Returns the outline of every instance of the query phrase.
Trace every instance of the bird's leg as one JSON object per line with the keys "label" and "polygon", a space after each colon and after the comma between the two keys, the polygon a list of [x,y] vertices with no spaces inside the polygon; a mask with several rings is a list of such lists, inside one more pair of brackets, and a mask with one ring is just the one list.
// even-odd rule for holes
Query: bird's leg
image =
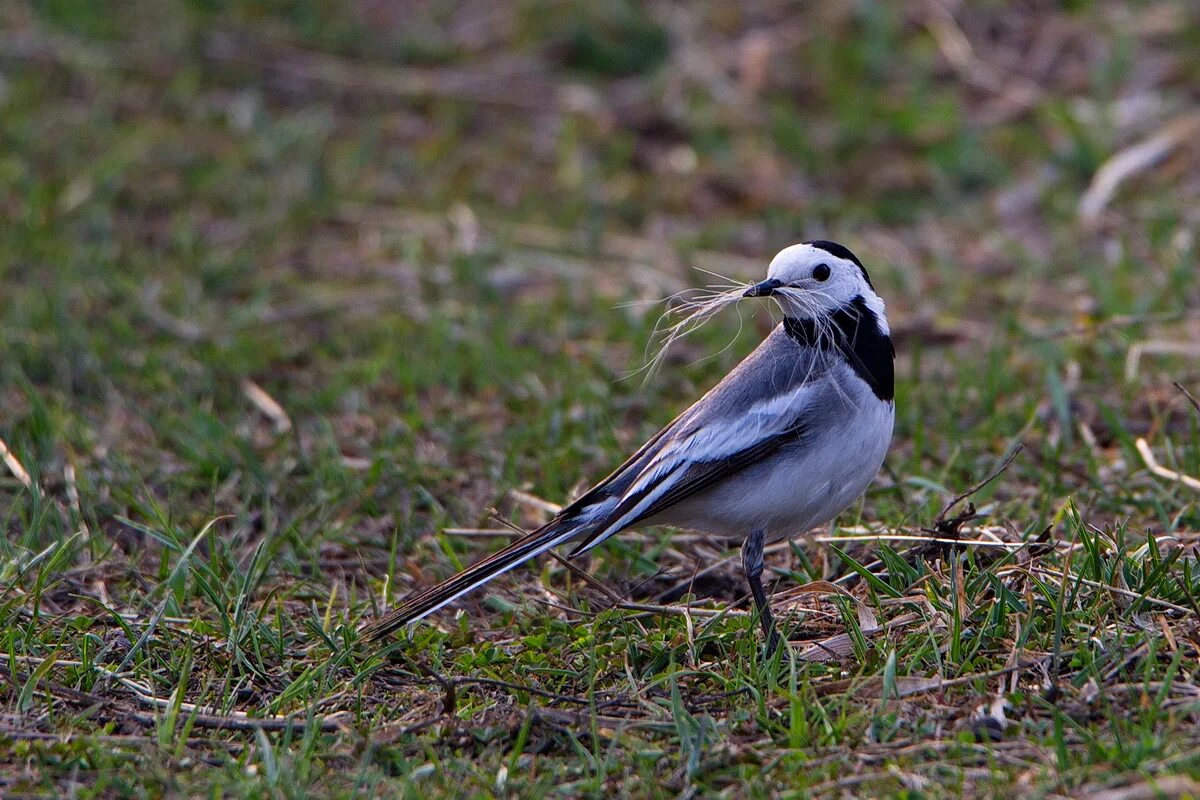
{"label": "bird's leg", "polygon": [[758,529],[751,532],[744,542],[741,551],[743,568],[767,642],[767,656],[771,657],[778,644],[778,636],[766,595],[761,582],[761,577],[764,567],[764,549],[766,530]]}

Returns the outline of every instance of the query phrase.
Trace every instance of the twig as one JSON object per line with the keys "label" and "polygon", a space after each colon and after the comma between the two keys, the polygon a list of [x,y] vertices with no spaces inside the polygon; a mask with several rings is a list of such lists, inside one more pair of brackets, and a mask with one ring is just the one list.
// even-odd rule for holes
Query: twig
{"label": "twig", "polygon": [[[213,713],[196,704],[184,701],[178,704],[179,712],[193,716],[194,725],[204,728],[223,728],[243,730],[261,729],[271,731],[295,730],[302,731],[308,726],[308,720],[301,718],[273,715],[253,717],[245,712]],[[128,689],[141,704],[157,708],[169,708],[174,704],[171,699],[156,696],[149,687],[125,677],[120,672],[95,664],[85,665],[80,662],[65,661],[56,662],[56,666],[87,666]],[[321,731],[336,731],[343,727],[335,715],[313,721]],[[154,725],[159,721],[153,716],[131,711],[131,716],[143,724]],[[41,663],[46,660],[35,657],[21,657],[29,663]]]}
{"label": "twig", "polygon": [[1028,543],[1022,542],[1002,542],[979,540],[968,540],[953,538],[946,538],[901,534],[880,534],[876,535],[828,536],[818,536],[813,538],[814,541],[824,543],[835,543],[854,541],[910,541],[928,543],[948,544],[1010,549],[1015,550],[1025,547]]}
{"label": "twig", "polygon": [[[576,576],[598,590],[615,603],[621,602],[622,598],[601,582],[553,550],[549,550],[548,554]],[[490,509],[489,517],[503,525],[513,536],[522,536],[528,534],[525,530],[501,514],[495,509]]]}
{"label": "twig", "polygon": [[[725,557],[690,575],[688,579],[679,582],[658,594],[656,598],[661,601],[683,588],[694,585],[695,580],[708,575],[734,562],[740,561],[741,555],[736,554]],[[764,546],[764,554],[769,554],[787,549],[792,544],[789,538]],[[773,569],[768,563],[765,568]]]}
{"label": "twig", "polygon": [[1124,314],[1114,315],[1102,320],[1075,322],[1058,326],[1036,326],[1032,324],[1027,326],[1026,333],[1029,337],[1037,340],[1048,339],[1056,339],[1086,335],[1094,336],[1121,328],[1158,323],[1167,323],[1200,319],[1200,312],[1192,311],[1174,311],[1137,314]]}
{"label": "twig", "polygon": [[514,532],[510,530],[491,528],[446,528],[441,530],[441,534],[469,538],[515,538],[525,534],[522,532]]}
{"label": "twig", "polygon": [[[554,701],[586,706],[591,704],[593,700],[588,698],[561,694],[548,690],[495,679],[479,677],[458,677],[449,680],[454,686],[467,686],[474,685],[495,687],[517,692],[523,692],[543,697]],[[620,698],[597,703],[597,707],[602,707],[619,704],[623,701]]]}
{"label": "twig", "polygon": [[413,671],[431,678],[441,686],[443,691],[442,714],[447,717],[454,718],[457,707],[457,695],[455,681],[447,678],[439,672],[425,665],[412,660],[397,648],[400,642],[396,642],[381,652],[385,653],[391,651],[406,663]]}
{"label": "twig", "polygon": [[1023,449],[1023,445],[1019,443],[994,471],[984,479],[952,499],[942,510],[934,522],[933,527],[920,529],[934,537],[930,543],[936,543],[941,539],[950,539],[952,544],[957,543],[960,538],[960,530],[966,523],[982,518],[976,512],[976,508],[973,503],[968,503],[965,510],[948,518],[947,514],[959,503],[980,491],[1010,467],[1017,456]]}
{"label": "twig", "polygon": [[[213,729],[252,730],[259,729],[272,732],[292,730],[298,733],[309,727],[306,719],[302,718],[276,716],[262,717],[252,717],[242,712],[235,711],[230,714],[215,714],[198,711],[195,705],[184,702],[179,705],[180,712],[188,715],[194,727]],[[314,724],[321,732],[333,732],[344,729],[339,717],[330,716],[314,720]],[[131,711],[130,716],[143,725],[157,725],[160,721],[155,716]],[[153,698],[153,705],[161,705],[159,701],[168,702],[162,698]],[[137,698],[144,702],[150,698]]]}
{"label": "twig", "polygon": [[[72,515],[66,504],[57,498],[47,494],[42,487],[37,485],[16,456],[9,448],[4,440],[0,437],[0,457],[14,477],[31,493],[38,492],[51,501],[67,525],[72,525]],[[74,466],[68,462],[64,474],[69,502],[75,510],[79,520],[79,533],[85,542],[90,538],[90,531],[83,519],[75,479]]]}
{"label": "twig", "polygon": [[[16,741],[21,740],[60,742],[64,743],[76,738],[77,734],[66,732],[48,732],[17,729],[6,725],[0,727],[0,737]],[[127,734],[100,734],[89,731],[85,736],[89,742],[118,745],[137,744],[143,745],[156,743],[156,738],[152,736]],[[241,750],[244,746],[243,742],[219,738],[189,737],[186,742],[190,745],[202,744],[209,747],[218,747],[236,752]],[[157,721],[145,715],[135,712],[131,715],[140,723],[148,727]]]}
{"label": "twig", "polygon": [[80,532],[85,543],[90,539],[90,531],[84,519],[77,482],[76,470],[73,461],[68,460],[64,467],[64,478],[69,507],[79,520]]}
{"label": "twig", "polygon": [[261,71],[278,83],[290,87],[300,86],[309,91],[316,88],[351,96],[380,97],[408,101],[414,98],[445,97],[528,112],[545,110],[559,102],[556,91],[559,87],[539,80],[535,62],[499,58],[479,68],[441,68],[393,67],[356,59],[346,59],[298,48],[280,46],[255,38],[221,34],[209,37],[204,54],[212,62],[251,67]]}
{"label": "twig", "polygon": [[1114,154],[1096,172],[1089,187],[1080,200],[1078,212],[1081,222],[1089,228],[1097,225],[1101,215],[1122,182],[1136,174],[1152,167],[1161,161],[1177,147],[1195,138],[1200,131],[1200,111],[1192,111],[1173,118],[1157,133]]}
{"label": "twig", "polygon": [[954,506],[963,500],[972,496],[984,488],[1010,467],[1025,446],[1019,442],[1001,464],[989,475],[981,481],[952,499],[942,510],[935,521],[934,527],[939,529],[942,525],[947,523],[946,516]]}
{"label": "twig", "polygon": [[1155,798],[1171,798],[1194,797],[1200,795],[1200,783],[1186,775],[1163,775],[1148,777],[1130,785],[1090,793],[1086,796],[1091,800],[1155,800]]}
{"label": "twig", "polygon": [[284,434],[291,430],[293,426],[291,419],[283,407],[260,386],[249,378],[241,380],[241,389],[248,400],[266,416],[271,420],[276,434]]}
{"label": "twig", "polygon": [[[845,658],[853,653],[853,639],[847,631],[817,640],[794,642],[795,646],[805,646],[797,655],[800,660],[812,662],[825,662],[835,659]],[[882,624],[876,622],[872,625],[860,625],[860,633],[865,637],[872,637],[881,633],[889,633],[921,621],[921,617],[915,613],[906,613]]]}
{"label": "twig", "polygon": [[1132,382],[1136,379],[1141,358],[1145,354],[1163,355],[1200,356],[1200,343],[1158,340],[1149,340],[1134,343],[1129,349],[1126,359],[1125,368],[1125,378],[1127,382]]}
{"label": "twig", "polygon": [[1030,567],[1019,566],[997,571],[997,579],[1015,572],[1036,573],[1044,577],[1061,581],[1065,579],[1080,583],[1091,588],[1100,589],[1142,601],[1148,604],[1171,610],[1181,614],[1195,616],[1195,610],[1148,595],[1143,594],[1127,589],[1084,578],[1069,570],[1057,571],[1034,566]]}
{"label": "twig", "polygon": [[0,56],[36,63],[58,63],[87,74],[109,70],[113,65],[112,56],[107,50],[97,47],[88,40],[31,28],[24,30],[9,30],[0,37]]}
{"label": "twig", "polygon": [[1180,390],[1199,414],[1200,412],[1200,402],[1180,383],[1177,380],[1173,385]]}
{"label": "twig", "polygon": [[[981,680],[989,680],[1025,670],[1037,666],[1045,659],[1039,658],[1031,661],[1025,661],[989,671],[964,675],[952,679],[930,678],[898,678],[897,697],[904,698],[928,692],[940,692],[947,689]],[[844,678],[825,683],[818,683],[813,686],[814,692],[820,696],[843,693],[855,687],[856,682],[862,688],[863,684],[878,683],[882,684],[882,677],[876,677],[860,683],[860,678]]]}
{"label": "twig", "polygon": [[1144,438],[1140,437],[1135,441],[1136,447],[1146,466],[1151,472],[1158,476],[1184,485],[1196,491],[1200,491],[1200,479],[1169,469],[1159,464],[1148,443]]}
{"label": "twig", "polygon": [[574,575],[586,583],[599,591],[615,605],[625,601],[622,597],[602,582],[579,567],[568,559],[551,550],[548,554]]}
{"label": "twig", "polygon": [[561,506],[526,492],[514,489],[509,492],[514,500],[524,505],[530,506],[551,514],[556,514],[561,510]]}
{"label": "twig", "polygon": [[[599,591],[615,604],[622,602],[623,598],[606,585],[553,550],[547,553],[578,578]],[[503,525],[514,535],[524,535],[528,533],[519,526],[499,513],[495,508],[489,512],[489,517]]]}
{"label": "twig", "polygon": [[28,490],[33,491],[33,482],[29,474],[4,441],[0,438],[0,455],[9,470],[20,483]]}
{"label": "twig", "polygon": [[163,330],[188,343],[196,344],[205,340],[208,335],[202,326],[193,321],[177,318],[168,313],[161,305],[161,297],[163,288],[161,283],[155,281],[148,284],[141,293],[141,303],[139,307],[148,320]]}
{"label": "twig", "polygon": [[615,606],[622,609],[654,614],[654,613],[684,615],[690,615],[707,617],[738,616],[751,616],[751,612],[730,607],[718,609],[680,606],[623,602]]}

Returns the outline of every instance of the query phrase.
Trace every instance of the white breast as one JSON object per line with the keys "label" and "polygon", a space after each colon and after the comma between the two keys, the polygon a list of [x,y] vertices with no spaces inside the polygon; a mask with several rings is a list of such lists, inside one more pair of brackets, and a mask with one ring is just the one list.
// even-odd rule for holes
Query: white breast
{"label": "white breast", "polygon": [[792,536],[826,523],[850,505],[871,483],[883,462],[891,438],[894,421],[894,403],[879,400],[849,368],[841,365],[834,390],[828,393],[806,436],[795,445],[785,446],[758,463],[649,519],[643,524],[666,524],[738,539],[757,529],[765,529],[771,539]]}

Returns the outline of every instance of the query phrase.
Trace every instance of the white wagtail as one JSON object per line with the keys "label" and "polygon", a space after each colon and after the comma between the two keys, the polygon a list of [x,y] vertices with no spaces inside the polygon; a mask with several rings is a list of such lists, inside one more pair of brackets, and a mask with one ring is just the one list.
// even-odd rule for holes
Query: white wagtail
{"label": "white wagtail", "polygon": [[761,579],[766,538],[790,537],[830,521],[864,491],[879,470],[890,442],[894,419],[894,350],[882,300],[875,292],[863,264],[845,246],[827,241],[813,241],[786,248],[771,261],[767,279],[738,293],[744,297],[774,297],[785,317],[758,347],[710,391],[648,441],[611,474],[559,512],[551,521],[442,583],[406,598],[401,605],[363,629],[367,641],[374,641],[429,614],[497,576],[551,548],[574,540],[573,557],[587,551],[619,532],[634,526],[668,525],[729,537],[744,536],[742,563],[770,652],[778,641]]}

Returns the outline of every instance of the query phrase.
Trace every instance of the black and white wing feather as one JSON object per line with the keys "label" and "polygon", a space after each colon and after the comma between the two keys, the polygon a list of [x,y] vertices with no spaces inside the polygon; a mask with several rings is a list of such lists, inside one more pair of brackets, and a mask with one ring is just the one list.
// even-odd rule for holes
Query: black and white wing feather
{"label": "black and white wing feather", "polygon": [[744,470],[784,446],[801,443],[814,426],[820,399],[830,391],[833,379],[831,362],[822,352],[796,344],[778,327],[754,352],[696,404],[673,421],[616,471],[571,506],[590,516],[593,529],[572,549],[571,557],[586,551],[618,532],[669,511],[672,506]]}
{"label": "black and white wing feather", "polygon": [[570,541],[579,541],[571,556],[585,552],[620,531],[660,515],[682,501],[742,471],[786,445],[800,443],[816,424],[822,399],[837,387],[832,361],[818,348],[803,346],[789,337],[780,326],[704,397],[660,431],[611,474],[556,515],[549,523],[438,585],[410,597],[362,631],[368,640],[375,640],[434,611],[498,575],[551,548]]}

